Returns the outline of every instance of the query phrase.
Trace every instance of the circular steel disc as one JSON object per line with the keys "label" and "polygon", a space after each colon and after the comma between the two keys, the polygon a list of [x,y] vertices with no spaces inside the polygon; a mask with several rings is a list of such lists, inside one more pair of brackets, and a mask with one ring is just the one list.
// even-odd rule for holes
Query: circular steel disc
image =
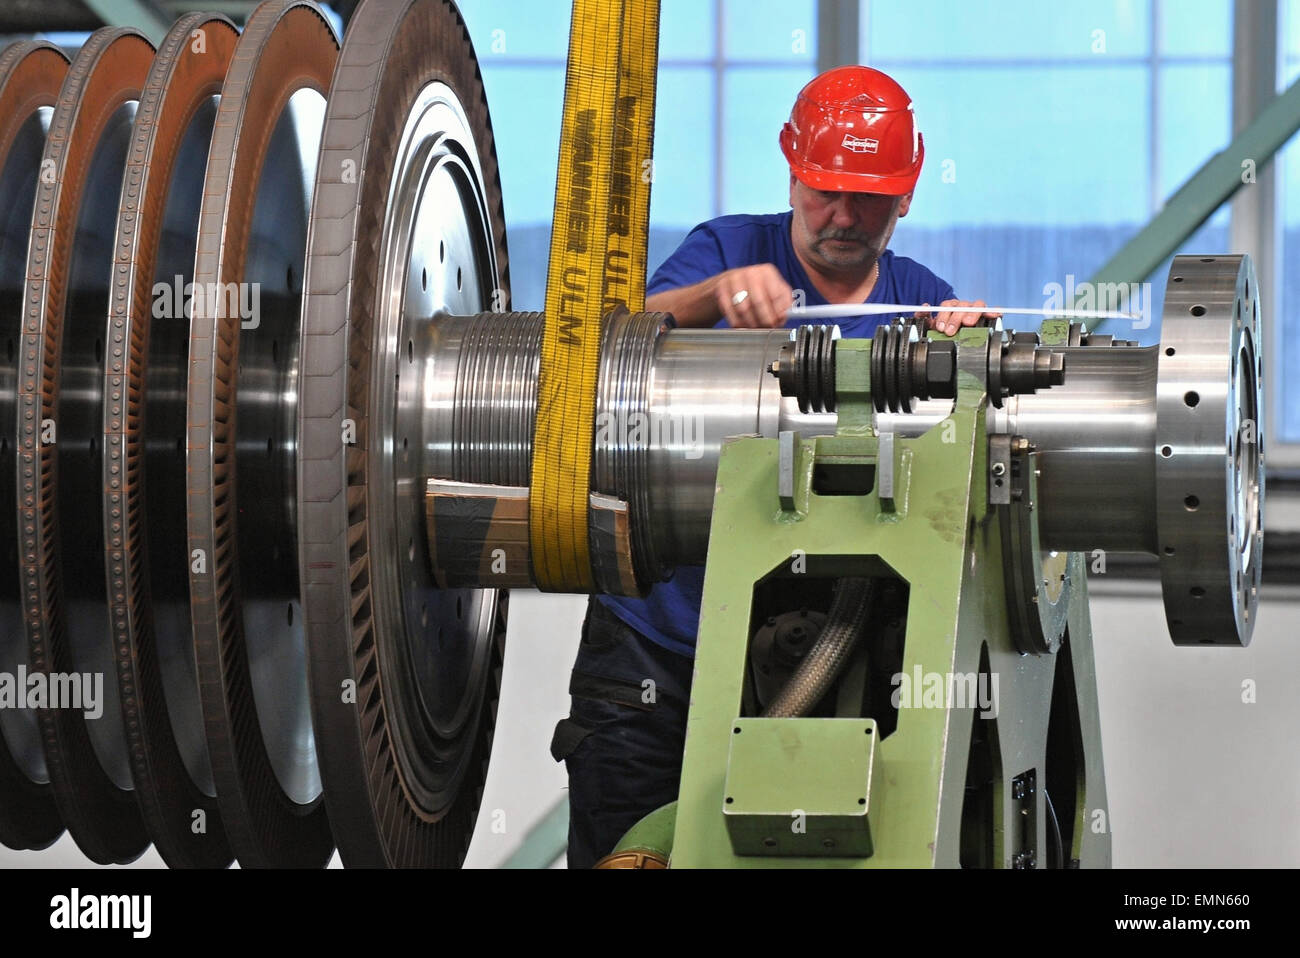
{"label": "circular steel disc", "polygon": [[191,605],[198,676],[217,799],[232,848],[243,866],[323,867],[334,849],[323,803],[307,694],[305,637],[298,593],[294,488],[299,297],[316,148],[309,118],[298,124],[300,95],[322,103],[339,50],[332,28],[312,3],[276,2],[258,6],[245,28],[224,83],[212,138],[198,232],[189,351],[187,474]]}
{"label": "circular steel disc", "polygon": [[1248,645],[1255,622],[1263,555],[1262,489],[1264,484],[1261,319],[1254,268],[1248,255],[1183,257],[1174,258],[1166,291],[1159,357],[1156,441],[1157,514],[1163,595],[1170,635],[1176,644]]}
{"label": "circular steel disc", "polygon": [[466,26],[447,0],[371,0],[357,10],[349,27],[332,87],[312,216],[301,363],[299,502],[300,563],[309,634],[312,701],[325,793],[343,861],[348,866],[454,866],[463,860],[475,823],[491,744],[504,643],[506,594],[495,590],[437,590],[430,580],[423,517],[423,368],[432,326],[441,312],[473,313],[501,307],[508,276],[503,212],[495,150],[483,87]]}
{"label": "circular steel disc", "polygon": [[[58,48],[46,42],[21,41],[0,52],[0,196],[5,199],[0,214],[0,341],[0,472],[0,671],[15,678],[30,662],[20,592],[15,456],[17,433],[15,386],[20,319],[32,209],[50,116],[68,69],[68,60]],[[0,708],[0,842],[15,849],[41,849],[54,842],[63,831],[50,784],[35,711],[11,706]]]}
{"label": "circular steel disc", "polygon": [[106,28],[92,34],[73,61],[52,116],[33,213],[17,385],[19,426],[18,509],[23,598],[32,669],[53,676],[78,676],[86,696],[98,693],[100,715],[70,707],[40,709],[38,716],[51,781],[62,819],[85,855],[100,863],[133,861],[148,844],[133,792],[107,611],[101,504],[103,345],[113,233],[131,121],[155,51],[146,38],[135,30]]}
{"label": "circular steel disc", "polygon": [[[215,799],[193,660],[187,571],[184,442],[188,337],[182,309],[184,286],[193,267],[198,211],[217,100],[239,33],[227,18],[190,13],[177,21],[162,42],[145,85],[132,134],[116,228],[110,309],[106,327],[103,496],[110,610],[120,694],[128,731],[132,775],[145,825],[163,859],[172,867],[225,867],[232,859]],[[155,282],[168,291],[155,297]],[[196,813],[202,812],[202,828],[196,829]]]}

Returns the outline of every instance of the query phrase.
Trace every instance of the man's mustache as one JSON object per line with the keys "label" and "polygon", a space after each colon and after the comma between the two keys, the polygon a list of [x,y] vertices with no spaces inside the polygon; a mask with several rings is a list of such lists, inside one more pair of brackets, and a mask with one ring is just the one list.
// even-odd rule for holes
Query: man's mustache
{"label": "man's mustache", "polygon": [[818,241],[851,241],[864,244],[868,243],[870,238],[868,236],[853,231],[831,230],[826,230],[818,233],[817,237]]}

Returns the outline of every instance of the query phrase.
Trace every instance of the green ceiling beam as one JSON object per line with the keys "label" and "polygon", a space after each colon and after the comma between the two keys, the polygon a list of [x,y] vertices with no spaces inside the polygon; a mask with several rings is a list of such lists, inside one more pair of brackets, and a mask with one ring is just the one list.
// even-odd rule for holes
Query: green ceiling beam
{"label": "green ceiling beam", "polygon": [[561,798],[525,836],[519,846],[502,867],[514,869],[547,869],[566,853],[568,845],[569,809],[567,796]]}
{"label": "green ceiling beam", "polygon": [[[1125,284],[1120,288],[1132,290],[1131,284],[1143,282],[1191,236],[1219,207],[1239,190],[1251,184],[1278,150],[1300,129],[1300,80],[1275,98],[1223,150],[1212,157],[1169,199],[1162,210],[1091,277],[1092,290],[1106,289],[1102,284]],[[1116,321],[1106,320],[1098,323],[1094,330],[1099,332]]]}
{"label": "green ceiling beam", "polygon": [[147,0],[81,0],[87,8],[110,26],[128,26],[138,28],[156,46],[163,40],[171,25],[171,20],[155,5]]}

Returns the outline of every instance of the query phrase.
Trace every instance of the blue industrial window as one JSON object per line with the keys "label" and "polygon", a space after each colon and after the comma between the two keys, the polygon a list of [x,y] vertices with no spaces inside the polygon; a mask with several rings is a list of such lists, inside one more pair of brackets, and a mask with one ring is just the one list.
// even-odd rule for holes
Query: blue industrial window
{"label": "blue industrial window", "polygon": [[[900,223],[892,247],[921,261],[952,282],[960,295],[998,303],[1039,304],[1048,298],[1045,288],[1084,282],[1159,210],[1188,176],[1229,141],[1230,133],[1231,0],[1108,0],[1049,5],[1026,0],[931,0],[921,5],[900,0],[873,0],[860,5],[861,60],[892,74],[911,93],[927,149],[926,163],[909,216]],[[1152,274],[1141,322],[1109,322],[1104,331],[1150,343],[1157,339],[1167,264]],[[1224,207],[1183,247],[1188,250],[1226,250],[1228,217]]]}
{"label": "blue industrial window", "polygon": [[[1300,443],[1300,292],[1300,145],[1294,137],[1278,156],[1279,217],[1282,233],[1280,322],[1273,326],[1274,334],[1269,345],[1274,355],[1270,370],[1277,387],[1271,411],[1274,417],[1276,438],[1284,442]],[[1283,89],[1300,79],[1300,1],[1286,0],[1279,14],[1284,33]]]}
{"label": "blue industrial window", "polygon": [[[727,212],[776,212],[786,207],[788,174],[776,141],[798,89],[816,72],[816,6],[813,0],[662,0],[649,258],[651,272],[697,223]],[[481,64],[497,143],[506,208],[514,305],[525,310],[543,307],[571,4],[568,0],[458,0]]]}

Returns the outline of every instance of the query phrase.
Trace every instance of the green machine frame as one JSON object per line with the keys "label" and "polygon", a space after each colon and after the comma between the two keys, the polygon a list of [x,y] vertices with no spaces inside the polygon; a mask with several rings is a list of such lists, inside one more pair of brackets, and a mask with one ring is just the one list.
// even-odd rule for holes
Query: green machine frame
{"label": "green machine frame", "polygon": [[[1022,526],[1033,532],[1033,453],[1004,464],[986,434],[985,365],[990,331],[970,328],[957,337],[957,397],[951,415],[919,438],[876,437],[871,427],[870,340],[836,342],[838,432],[826,437],[739,438],[727,444],[720,459],[679,801],[647,820],[658,848],[671,828],[671,867],[1044,867],[1108,867],[1110,841],[1083,555],[1035,554],[1028,606],[1059,617],[1059,641],[1026,652],[1017,596],[1024,592],[1024,565],[1008,547],[1009,511],[1018,511]],[[891,582],[906,595],[901,664],[892,678],[894,719],[882,722],[880,699],[866,715],[861,694],[831,693],[832,715],[774,719],[746,713],[746,682],[757,597],[767,584],[786,588],[844,576]],[[864,639],[838,682],[842,688],[885,666]],[[1064,343],[1066,323],[1046,323],[1042,343]],[[622,850],[647,845],[640,825],[619,845]],[[999,490],[1025,464],[1014,500]]]}

